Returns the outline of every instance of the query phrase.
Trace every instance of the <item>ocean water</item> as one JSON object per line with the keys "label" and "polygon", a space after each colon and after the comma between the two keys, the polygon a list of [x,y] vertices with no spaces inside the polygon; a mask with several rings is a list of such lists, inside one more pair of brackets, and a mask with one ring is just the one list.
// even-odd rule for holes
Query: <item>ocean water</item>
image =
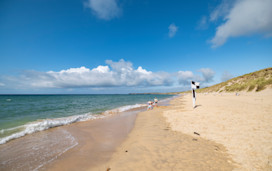
{"label": "ocean water", "polygon": [[76,122],[104,117],[110,114],[126,111],[132,109],[146,106],[147,101],[152,100],[156,97],[160,100],[166,99],[172,97],[172,95],[0,95],[0,144],[4,144],[11,140],[40,131],[46,130],[50,128],[70,124]]}

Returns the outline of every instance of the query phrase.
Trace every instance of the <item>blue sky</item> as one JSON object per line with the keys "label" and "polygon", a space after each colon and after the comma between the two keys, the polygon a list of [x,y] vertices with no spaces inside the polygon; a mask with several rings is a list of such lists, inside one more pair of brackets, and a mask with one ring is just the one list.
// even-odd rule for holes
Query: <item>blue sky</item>
{"label": "blue sky", "polygon": [[272,66],[272,0],[213,0],[185,1],[130,0],[1,0],[0,5],[0,93],[110,93],[183,91],[189,88],[189,80],[195,80],[200,81],[202,86],[207,86],[215,84],[230,78]]}

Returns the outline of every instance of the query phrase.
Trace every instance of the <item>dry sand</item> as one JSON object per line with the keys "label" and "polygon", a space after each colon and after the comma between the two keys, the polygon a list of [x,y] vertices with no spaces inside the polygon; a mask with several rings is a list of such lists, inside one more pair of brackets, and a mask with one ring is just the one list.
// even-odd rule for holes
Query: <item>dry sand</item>
{"label": "dry sand", "polygon": [[232,160],[226,152],[224,146],[214,142],[204,139],[199,136],[195,136],[195,137],[177,132],[171,130],[168,124],[163,116],[163,112],[174,108],[171,106],[167,107],[160,107],[150,111],[148,111],[138,114],[135,122],[135,126],[127,138],[117,150],[112,157],[110,161],[95,168],[90,168],[90,170],[107,170],[116,171],[157,170],[167,171],[169,170],[204,171],[215,170],[213,171],[228,170],[233,170],[234,164]]}
{"label": "dry sand", "polygon": [[171,126],[173,130],[182,132],[193,136],[193,132],[197,132],[204,138],[224,145],[227,149],[234,161],[239,164],[234,170],[244,170],[255,171],[272,170],[272,89],[268,89],[258,93],[241,93],[237,97],[235,93],[225,94],[197,94],[197,108],[193,109],[192,104],[191,94],[185,95],[187,96],[175,100],[171,110],[164,111],[164,115]]}
{"label": "dry sand", "polygon": [[213,170],[217,171],[222,170],[232,170],[255,171],[272,170],[272,89],[268,89],[258,93],[241,93],[237,97],[235,93],[223,94],[214,93],[210,94],[197,94],[197,107],[193,110],[192,103],[191,94],[179,97],[173,100],[170,106],[158,108],[138,114],[134,128],[127,138],[117,150],[112,157],[110,161],[90,170],[187,170]]}

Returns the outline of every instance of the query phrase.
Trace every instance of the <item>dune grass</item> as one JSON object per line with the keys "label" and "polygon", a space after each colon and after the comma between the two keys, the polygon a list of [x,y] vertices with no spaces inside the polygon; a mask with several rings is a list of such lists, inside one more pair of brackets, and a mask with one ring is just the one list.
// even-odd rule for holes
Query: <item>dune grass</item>
{"label": "dune grass", "polygon": [[255,92],[261,91],[272,85],[272,68],[267,68],[262,70],[243,75],[229,80],[225,82],[220,83],[210,87],[204,88],[197,90],[197,92],[228,92],[251,91],[257,91]]}

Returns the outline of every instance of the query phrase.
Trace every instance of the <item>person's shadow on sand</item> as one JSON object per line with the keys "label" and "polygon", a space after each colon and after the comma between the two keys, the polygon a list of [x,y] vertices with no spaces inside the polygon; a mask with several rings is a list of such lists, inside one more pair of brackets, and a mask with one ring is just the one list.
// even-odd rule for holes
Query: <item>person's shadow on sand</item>
{"label": "person's shadow on sand", "polygon": [[193,108],[196,108],[201,106],[203,105],[197,105]]}

